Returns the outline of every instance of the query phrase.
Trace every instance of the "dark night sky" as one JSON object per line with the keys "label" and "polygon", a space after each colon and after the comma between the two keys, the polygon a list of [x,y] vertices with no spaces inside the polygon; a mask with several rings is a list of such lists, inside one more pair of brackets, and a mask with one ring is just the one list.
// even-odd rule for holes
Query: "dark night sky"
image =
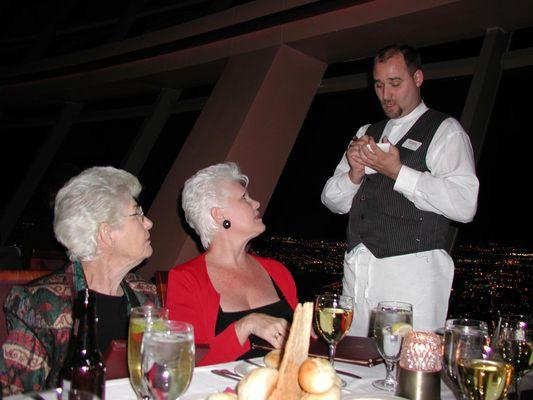
{"label": "dark night sky", "polygon": [[[343,240],[347,217],[334,215],[320,203],[320,193],[325,182],[332,173],[348,141],[360,125],[382,119],[383,115],[372,90],[365,90],[317,96],[264,217],[270,233],[291,233],[297,236]],[[458,224],[460,230],[459,243],[469,243],[484,244],[494,242],[531,246],[529,230],[533,218],[530,209],[531,202],[526,192],[530,180],[528,172],[531,164],[531,147],[530,102],[521,100],[525,97],[518,95],[533,93],[533,68],[504,72],[477,172],[481,183],[477,216],[471,224]],[[459,119],[468,90],[470,78],[425,81],[422,92],[426,105],[450,114]]]}
{"label": "dark night sky", "polygon": [[[372,89],[316,95],[277,187],[265,212],[264,219],[270,234],[290,234],[302,237],[341,240],[345,239],[346,216],[334,215],[321,204],[320,196],[324,183],[333,172],[349,139],[361,125],[382,119],[383,115]],[[525,193],[528,188],[531,154],[531,105],[527,99],[533,91],[533,67],[522,69],[505,71],[502,80],[480,161],[477,167],[480,185],[478,213],[472,223],[460,226],[459,242],[485,244],[492,241],[531,246],[528,229],[532,222],[529,196]],[[75,173],[77,169],[95,165],[120,165],[120,160],[143,120],[139,119],[109,123],[76,125],[57,155],[54,164],[63,166],[59,173]],[[140,201],[148,209],[165,175],[197,117],[199,112],[172,115],[139,177],[145,189]],[[426,81],[422,89],[422,95],[427,105],[460,119],[471,78],[457,78]],[[38,150],[45,132],[27,131],[25,136],[17,131],[10,132],[11,148],[20,151],[16,158],[3,157],[0,161],[0,169],[5,173],[4,186],[8,193],[15,189],[23,174]],[[51,227],[51,213],[46,208],[46,195],[51,189],[46,179],[57,180],[49,171],[25,213],[28,218],[48,224],[46,228],[25,236],[14,237],[14,241],[27,240],[41,242],[41,247],[53,242]],[[451,49],[437,49],[433,58],[424,62],[469,56],[456,45]],[[355,66],[337,65],[337,71],[348,68],[340,73],[356,73],[368,70],[368,65],[361,63]],[[335,73],[335,68],[328,68],[327,74]],[[8,196],[0,200],[4,207]],[[481,39],[474,44],[480,47]],[[253,196],[253,175],[251,188]]]}

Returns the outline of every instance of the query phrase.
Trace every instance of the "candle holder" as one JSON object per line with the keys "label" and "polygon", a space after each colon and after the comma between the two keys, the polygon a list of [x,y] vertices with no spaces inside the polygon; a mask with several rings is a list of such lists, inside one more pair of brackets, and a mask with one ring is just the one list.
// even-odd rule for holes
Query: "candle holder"
{"label": "candle holder", "polygon": [[430,332],[411,331],[406,335],[400,357],[400,366],[398,374],[398,386],[396,391],[396,395],[413,400],[440,400],[440,396],[441,386],[440,382],[441,358],[441,339],[437,334]]}

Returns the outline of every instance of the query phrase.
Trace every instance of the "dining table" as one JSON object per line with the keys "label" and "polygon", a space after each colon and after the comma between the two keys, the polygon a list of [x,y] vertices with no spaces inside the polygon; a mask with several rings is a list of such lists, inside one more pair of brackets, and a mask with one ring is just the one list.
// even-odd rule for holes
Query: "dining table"
{"label": "dining table", "polygon": [[[205,400],[210,394],[227,390],[236,389],[238,381],[223,376],[215,375],[212,371],[216,369],[226,369],[238,374],[243,375],[258,367],[243,360],[213,365],[196,367],[189,388],[180,400]],[[373,387],[372,382],[377,379],[382,379],[385,375],[385,367],[383,363],[370,367],[337,361],[334,365],[336,369],[358,375],[361,379],[342,375],[342,379],[346,382],[346,386],[342,389],[342,400],[371,399],[399,399],[391,393],[384,392]],[[127,378],[107,380],[106,385],[106,400],[138,400]],[[56,392],[52,391],[39,392],[39,398],[31,394],[6,397],[5,400],[25,400],[34,399],[57,400]],[[456,398],[448,386],[441,380],[441,400],[452,400]],[[528,391],[533,389],[533,374],[531,373],[524,377],[521,388]],[[260,364],[263,362],[262,358],[255,358],[250,361]]]}

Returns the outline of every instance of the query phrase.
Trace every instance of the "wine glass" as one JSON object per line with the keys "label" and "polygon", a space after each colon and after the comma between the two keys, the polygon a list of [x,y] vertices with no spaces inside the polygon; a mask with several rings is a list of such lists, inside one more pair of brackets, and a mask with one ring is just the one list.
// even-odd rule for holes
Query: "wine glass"
{"label": "wine glass", "polygon": [[452,385],[455,390],[459,392],[459,397],[464,400],[467,397],[460,391],[457,376],[457,370],[454,356],[455,354],[456,344],[454,340],[457,335],[480,334],[486,338],[488,338],[488,324],[483,321],[472,319],[459,318],[457,319],[448,319],[445,324],[443,344],[442,365],[442,369],[445,374],[443,377],[447,378],[448,382]]}
{"label": "wine glass", "polygon": [[141,365],[142,379],[152,398],[156,400],[177,400],[187,390],[192,377],[195,361],[195,352],[193,326],[185,322],[168,320],[163,331],[146,331],[143,337],[141,351]]}
{"label": "wine glass", "polygon": [[328,359],[333,366],[336,350],[336,346],[344,337],[350,328],[353,320],[353,297],[335,294],[325,294],[317,296],[315,304],[315,320],[318,331],[323,338],[328,344]]}
{"label": "wine glass", "polygon": [[503,360],[510,364],[514,367],[514,388],[516,399],[520,400],[520,393],[519,388],[522,377],[533,367],[533,325],[531,322],[531,316],[519,315],[504,315],[499,320],[494,339],[494,347],[496,352],[501,356]]}
{"label": "wine glass", "polygon": [[496,400],[505,398],[510,384],[513,372],[513,366],[501,359],[493,350],[490,346],[490,338],[484,331],[473,329],[466,333],[462,333],[456,330],[453,333],[454,353],[453,357],[456,366],[457,380],[460,389],[464,398],[471,400]]}
{"label": "wine glass", "polygon": [[143,398],[147,396],[146,389],[142,386],[141,371],[141,345],[144,332],[158,327],[157,321],[164,319],[168,319],[168,310],[164,308],[160,308],[156,306],[148,305],[137,307],[131,309],[128,334],[128,365],[130,376],[130,382],[138,398]]}
{"label": "wine glass", "polygon": [[384,301],[379,303],[376,309],[374,325],[374,336],[378,349],[386,364],[386,378],[381,380],[377,380],[372,383],[374,387],[391,392],[396,390],[397,382],[393,373],[400,356],[401,348],[405,334],[412,329],[412,321],[413,317],[411,304],[407,303],[392,301]]}

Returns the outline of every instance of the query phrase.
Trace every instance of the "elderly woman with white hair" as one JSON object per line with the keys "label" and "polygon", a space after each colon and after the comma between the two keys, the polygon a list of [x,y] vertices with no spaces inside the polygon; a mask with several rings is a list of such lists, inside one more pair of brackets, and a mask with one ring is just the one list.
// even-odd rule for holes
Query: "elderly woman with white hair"
{"label": "elderly woman with white hair", "polygon": [[109,167],[94,167],[84,171],[67,182],[56,195],[54,214],[54,230],[56,237],[66,248],[71,262],[64,268],[22,286],[13,288],[4,304],[8,333],[0,355],[0,381],[5,395],[57,387],[60,371],[66,358],[71,332],[73,302],[78,291],[88,288],[95,294],[98,323],[98,341],[100,350],[104,353],[112,339],[126,339],[131,307],[159,303],[155,287],[130,271],[152,254],[149,231],[153,224],[144,214],[136,200],[142,188],[137,178],[125,171]]}
{"label": "elderly woman with white hair", "polygon": [[199,171],[186,181],[182,194],[182,204],[187,222],[199,235],[206,252],[184,264],[176,266],[169,273],[166,304],[171,318],[188,321],[194,326],[196,343],[208,344],[210,350],[200,363],[206,365],[256,356],[249,343],[254,336],[264,339],[276,348],[280,348],[286,339],[293,311],[298,302],[295,283],[289,271],[280,263],[274,260],[255,256],[247,252],[249,241],[264,232],[265,228],[259,213],[259,203],[250,197],[247,188],[249,180],[233,162],[227,162],[208,167]]}

